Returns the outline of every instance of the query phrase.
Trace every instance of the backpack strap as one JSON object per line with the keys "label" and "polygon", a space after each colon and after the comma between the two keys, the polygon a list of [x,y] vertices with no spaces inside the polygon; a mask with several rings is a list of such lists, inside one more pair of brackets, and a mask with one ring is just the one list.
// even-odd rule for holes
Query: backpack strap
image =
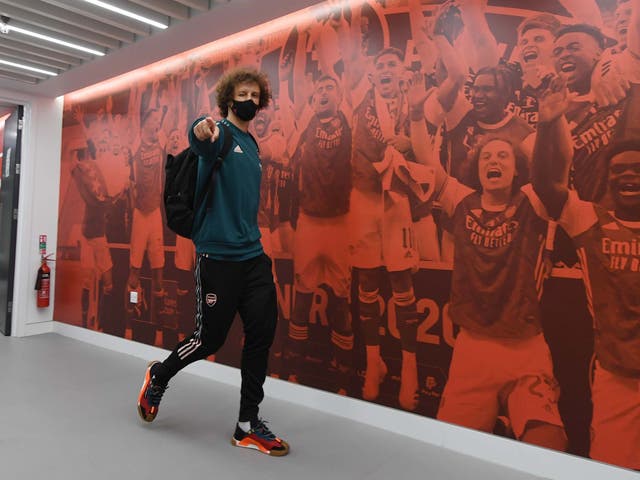
{"label": "backpack strap", "polygon": [[209,183],[208,183],[198,199],[194,203],[194,210],[196,210],[200,204],[206,200],[208,200],[207,210],[211,208],[213,203],[213,195],[211,194],[214,190],[218,170],[221,168],[223,161],[231,149],[233,142],[233,135],[231,129],[225,124],[221,122],[217,124],[223,133],[223,144],[214,163]]}

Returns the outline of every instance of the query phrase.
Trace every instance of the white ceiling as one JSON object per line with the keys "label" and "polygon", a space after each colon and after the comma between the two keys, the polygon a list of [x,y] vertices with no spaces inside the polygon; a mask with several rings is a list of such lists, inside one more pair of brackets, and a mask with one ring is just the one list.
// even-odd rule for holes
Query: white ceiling
{"label": "white ceiling", "polygon": [[0,88],[41,96],[55,97],[104,80],[282,16],[320,2],[316,0],[108,0],[109,3],[167,24],[169,28],[163,30],[95,6],[83,0],[0,0],[0,14],[10,18],[9,25],[30,30],[105,52],[106,56],[96,56],[12,31],[7,34],[0,34],[0,60],[10,61],[57,72],[57,76],[35,73],[0,64]]}

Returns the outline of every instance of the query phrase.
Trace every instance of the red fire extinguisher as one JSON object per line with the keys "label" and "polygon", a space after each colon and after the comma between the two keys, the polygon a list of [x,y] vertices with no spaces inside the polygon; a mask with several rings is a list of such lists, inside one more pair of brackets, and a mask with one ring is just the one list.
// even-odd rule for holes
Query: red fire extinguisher
{"label": "red fire extinguisher", "polygon": [[51,270],[47,264],[48,256],[43,256],[41,265],[38,270],[35,288],[37,292],[37,308],[43,308],[48,307],[50,302],[50,278]]}

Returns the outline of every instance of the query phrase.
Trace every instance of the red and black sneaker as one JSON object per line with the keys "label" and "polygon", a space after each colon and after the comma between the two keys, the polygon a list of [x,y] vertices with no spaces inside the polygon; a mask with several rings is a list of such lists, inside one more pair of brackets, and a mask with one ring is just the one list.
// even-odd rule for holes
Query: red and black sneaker
{"label": "red and black sneaker", "polygon": [[289,454],[289,447],[288,443],[274,435],[266,425],[267,422],[261,419],[251,422],[251,429],[246,432],[237,425],[236,430],[231,440],[231,444],[238,447],[254,449],[271,456],[283,456]]}
{"label": "red and black sneaker", "polygon": [[164,393],[167,388],[167,384],[162,384],[158,382],[152,371],[154,366],[161,363],[157,361],[153,361],[149,363],[141,389],[139,394],[137,407],[140,417],[147,422],[152,422],[155,418],[158,412],[160,402]]}

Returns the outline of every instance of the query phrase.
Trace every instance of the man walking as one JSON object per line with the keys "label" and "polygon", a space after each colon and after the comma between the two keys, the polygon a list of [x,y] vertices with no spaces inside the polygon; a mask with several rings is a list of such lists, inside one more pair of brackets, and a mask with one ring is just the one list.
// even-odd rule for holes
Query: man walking
{"label": "man walking", "polygon": [[253,69],[241,68],[230,71],[222,77],[216,89],[218,106],[223,120],[217,123],[210,117],[196,119],[189,133],[190,146],[199,156],[196,198],[209,181],[217,154],[223,149],[225,130],[219,124],[223,123],[233,135],[232,147],[223,162],[216,179],[211,209],[204,201],[196,212],[192,235],[196,248],[196,328],[193,334],[180,342],[164,362],[150,362],[138,400],[138,411],[143,420],[150,422],[156,418],[160,401],[170,379],[187,365],[215,353],[223,345],[237,311],[242,319],[245,337],[241,365],[242,380],[239,418],[231,442],[235,446],[255,449],[269,455],[280,456],[288,454],[289,444],[274,435],[258,415],[259,405],[264,396],[263,385],[266,374],[269,349],[273,341],[277,318],[277,300],[270,259],[263,252],[257,220],[260,193],[261,167],[257,145],[248,131],[249,124],[258,110],[268,107],[271,95],[267,76]]}

